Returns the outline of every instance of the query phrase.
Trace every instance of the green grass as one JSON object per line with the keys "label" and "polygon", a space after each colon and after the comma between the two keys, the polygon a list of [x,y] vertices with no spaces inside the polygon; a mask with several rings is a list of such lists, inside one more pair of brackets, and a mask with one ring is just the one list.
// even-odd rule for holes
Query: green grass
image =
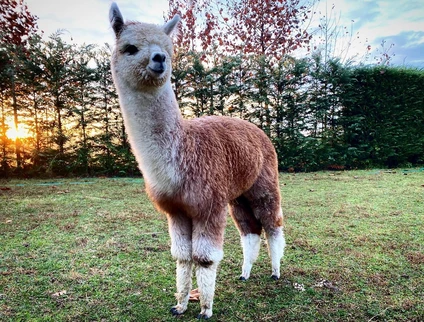
{"label": "green grass", "polygon": [[[282,265],[282,278],[276,282],[270,279],[271,269],[264,242],[261,254],[247,283],[237,280],[241,271],[242,255],[238,233],[230,219],[226,232],[225,255],[219,269],[212,321],[424,321],[424,171],[397,171],[393,173],[382,171],[325,172],[305,174],[281,174],[281,187],[286,223],[287,249]],[[67,179],[48,182],[42,180],[0,181],[0,300],[0,321],[174,321],[168,310],[174,304],[175,264],[170,254],[166,219],[157,213],[145,194],[142,179]],[[193,321],[199,311],[199,303],[191,303],[182,320]]]}

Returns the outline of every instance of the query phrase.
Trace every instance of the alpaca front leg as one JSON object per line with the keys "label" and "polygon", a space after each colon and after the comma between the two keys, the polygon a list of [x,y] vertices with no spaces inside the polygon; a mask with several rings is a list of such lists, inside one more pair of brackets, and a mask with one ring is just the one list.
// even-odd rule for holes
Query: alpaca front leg
{"label": "alpaca front leg", "polygon": [[223,220],[217,221],[213,227],[205,227],[203,222],[194,226],[193,240],[193,260],[196,266],[196,272],[197,284],[200,294],[200,301],[201,311],[197,318],[202,319],[207,319],[211,317],[215,290],[215,284],[218,264],[223,259],[223,239],[225,223],[225,212],[223,212]]}
{"label": "alpaca front leg", "polygon": [[171,309],[171,313],[174,315],[179,315],[183,314],[186,310],[188,305],[189,299],[189,293],[191,289],[192,285],[192,261],[178,260],[177,259],[176,278],[177,292],[175,295],[178,304]]}
{"label": "alpaca front leg", "polygon": [[216,276],[218,264],[219,263],[215,262],[209,266],[200,266],[200,265],[196,267],[196,275],[198,287],[200,294],[200,301],[201,311],[197,318],[201,319],[207,319],[211,317],[213,312],[212,313],[213,302],[215,290]]}
{"label": "alpaca front leg", "polygon": [[173,215],[175,216],[168,215],[169,232],[171,239],[171,255],[177,260],[176,265],[176,281],[177,291],[175,294],[177,302],[177,305],[170,310],[173,315],[181,315],[186,311],[189,299],[189,295],[192,285],[192,269],[193,265],[192,258],[192,243],[191,239],[192,231],[192,224],[191,219],[180,215]]}

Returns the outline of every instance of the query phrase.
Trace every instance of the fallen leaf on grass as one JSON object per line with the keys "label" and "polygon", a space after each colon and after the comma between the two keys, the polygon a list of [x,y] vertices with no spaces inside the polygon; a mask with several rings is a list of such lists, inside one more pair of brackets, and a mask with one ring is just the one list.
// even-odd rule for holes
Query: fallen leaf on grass
{"label": "fallen leaf on grass", "polygon": [[332,284],[333,283],[329,281],[324,279],[322,279],[318,281],[317,284],[313,285],[316,287],[322,288],[326,288],[339,293],[340,289]]}
{"label": "fallen leaf on grass", "polygon": [[1,273],[0,271],[0,275],[3,276],[11,275],[14,273],[10,271],[2,271]]}
{"label": "fallen leaf on grass", "polygon": [[52,294],[51,297],[56,298],[67,294],[67,291],[65,290],[63,290]]}
{"label": "fallen leaf on grass", "polygon": [[58,191],[57,194],[64,194],[69,193],[69,190],[60,190],[62,191]]}
{"label": "fallen leaf on grass", "polygon": [[10,275],[17,274],[28,275],[32,275],[38,273],[34,270],[30,269],[31,270],[26,270],[22,268],[18,268],[14,271],[1,271],[0,274],[1,275],[5,276]]}
{"label": "fallen leaf on grass", "polygon": [[32,269],[28,269],[18,268],[16,269],[16,273],[24,275],[33,275],[37,273],[38,272]]}
{"label": "fallen leaf on grass", "polygon": [[305,291],[305,286],[303,284],[299,283],[293,283],[293,285],[294,289],[299,291],[301,292]]}
{"label": "fallen leaf on grass", "polygon": [[12,220],[6,220],[5,224],[6,223],[12,223]]}
{"label": "fallen leaf on grass", "polygon": [[200,299],[200,293],[198,289],[194,289],[190,291],[189,296],[189,301],[199,301]]}

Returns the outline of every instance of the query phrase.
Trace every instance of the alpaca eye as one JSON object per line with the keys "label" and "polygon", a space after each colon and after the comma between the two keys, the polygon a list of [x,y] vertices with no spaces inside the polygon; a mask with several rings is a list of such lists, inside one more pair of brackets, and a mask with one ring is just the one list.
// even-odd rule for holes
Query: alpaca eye
{"label": "alpaca eye", "polygon": [[127,45],[125,48],[124,46],[123,53],[126,53],[130,55],[134,55],[138,52],[138,48],[136,46],[132,45]]}

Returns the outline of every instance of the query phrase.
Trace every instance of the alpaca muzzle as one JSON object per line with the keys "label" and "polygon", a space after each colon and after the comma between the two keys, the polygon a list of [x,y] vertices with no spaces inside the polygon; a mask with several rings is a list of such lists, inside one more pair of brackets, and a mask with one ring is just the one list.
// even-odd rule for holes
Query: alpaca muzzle
{"label": "alpaca muzzle", "polygon": [[166,55],[162,53],[152,53],[151,58],[150,64],[149,65],[149,69],[153,72],[159,75],[163,73],[165,71],[166,67]]}

